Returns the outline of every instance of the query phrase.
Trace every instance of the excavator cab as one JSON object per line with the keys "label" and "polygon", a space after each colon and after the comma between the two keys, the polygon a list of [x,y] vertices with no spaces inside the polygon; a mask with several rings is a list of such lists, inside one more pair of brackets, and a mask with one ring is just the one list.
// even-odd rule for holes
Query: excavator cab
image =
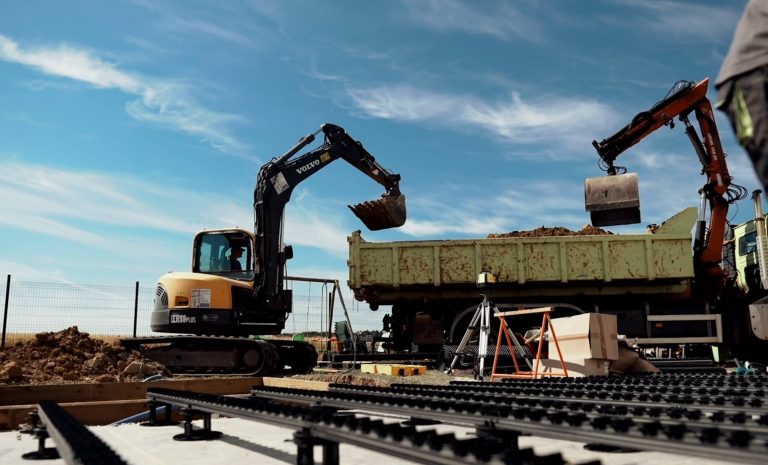
{"label": "excavator cab", "polygon": [[641,223],[638,178],[634,172],[625,174],[617,174],[585,179],[585,208],[590,214],[592,225],[599,227]]}
{"label": "excavator cab", "polygon": [[253,244],[249,234],[242,230],[232,229],[224,230],[209,230],[199,232],[194,239],[193,248],[193,272],[224,276],[234,279],[251,279],[253,274],[252,255]]}

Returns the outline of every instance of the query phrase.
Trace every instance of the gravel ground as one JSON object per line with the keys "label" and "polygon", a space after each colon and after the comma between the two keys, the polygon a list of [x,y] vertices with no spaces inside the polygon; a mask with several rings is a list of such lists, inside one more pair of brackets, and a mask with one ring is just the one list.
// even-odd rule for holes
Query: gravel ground
{"label": "gravel ground", "polygon": [[384,374],[377,374],[363,373],[359,370],[355,369],[350,371],[341,371],[334,373],[322,373],[318,372],[304,375],[296,375],[291,378],[353,385],[366,386],[387,387],[393,384],[448,384],[453,380],[473,380],[471,372],[464,372],[456,371],[451,376],[439,370],[427,370],[423,375],[403,376],[392,376]]}

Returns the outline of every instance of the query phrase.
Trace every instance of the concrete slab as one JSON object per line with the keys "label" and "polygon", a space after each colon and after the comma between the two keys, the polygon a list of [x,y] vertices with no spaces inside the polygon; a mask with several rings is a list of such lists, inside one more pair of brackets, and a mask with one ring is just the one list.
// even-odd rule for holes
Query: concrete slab
{"label": "concrete slab", "polygon": [[[222,439],[211,441],[187,442],[174,441],[171,437],[183,431],[181,426],[146,427],[134,424],[116,426],[96,426],[89,428],[129,463],[137,465],[166,465],[170,463],[193,465],[256,463],[263,465],[296,464],[296,446],[293,442],[293,430],[240,419],[222,418],[212,418],[212,428],[223,433]],[[581,443],[522,436],[519,441],[522,448],[532,447],[539,456],[560,452],[569,463],[577,464],[592,460],[601,460],[604,465],[655,464],[676,465],[725,465],[730,462],[704,460],[699,458],[652,452],[611,453],[586,450]],[[0,462],[4,465],[28,465],[32,462],[20,458],[23,454],[37,449],[37,440],[28,435],[21,435],[16,432],[2,432],[0,436]],[[340,463],[347,465],[386,463],[390,465],[404,465],[412,463],[353,446],[342,444],[340,448]],[[473,434],[473,429],[446,425],[419,426],[418,429],[437,429],[440,433],[453,432],[458,438]],[[48,465],[57,465],[65,463],[61,459],[44,462]],[[315,455],[316,462],[321,463],[321,449],[317,448]],[[54,442],[47,440],[46,445],[52,447]],[[386,421],[399,421],[391,418]]]}

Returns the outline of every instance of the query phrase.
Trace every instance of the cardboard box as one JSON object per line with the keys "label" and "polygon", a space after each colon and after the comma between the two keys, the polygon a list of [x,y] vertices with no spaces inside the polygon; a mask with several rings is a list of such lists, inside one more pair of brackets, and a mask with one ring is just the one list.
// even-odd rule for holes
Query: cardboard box
{"label": "cardboard box", "polygon": [[[615,315],[590,313],[567,317],[550,319],[564,360],[579,363],[586,359],[618,360],[617,324]],[[551,335],[553,331],[549,331],[548,355],[550,359],[558,359],[558,354],[554,341]]]}
{"label": "cardboard box", "polygon": [[[578,362],[568,361],[565,362],[566,369],[569,377],[600,376],[604,376],[609,374],[609,367],[610,361],[601,359],[583,359]],[[544,359],[540,361],[544,368],[541,371],[545,373],[560,373],[563,371],[561,365],[560,360],[556,359]]]}

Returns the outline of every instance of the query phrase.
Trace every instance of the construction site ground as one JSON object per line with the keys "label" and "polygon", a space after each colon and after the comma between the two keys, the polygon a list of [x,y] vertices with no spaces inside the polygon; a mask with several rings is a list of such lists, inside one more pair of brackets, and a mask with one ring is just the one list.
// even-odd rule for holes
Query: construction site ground
{"label": "construction site ground", "polygon": [[[223,436],[219,440],[192,442],[173,441],[172,437],[184,431],[181,425],[156,427],[150,428],[131,423],[118,426],[90,426],[90,430],[109,446],[129,464],[144,465],[176,463],[209,465],[217,463],[257,463],[265,465],[297,464],[297,451],[293,439],[295,430],[234,418],[213,418],[212,423],[213,430],[222,432]],[[599,459],[603,465],[650,464],[661,463],[671,465],[724,465],[729,462],[705,460],[700,458],[656,452],[604,452],[592,450],[582,443],[541,438],[530,436],[521,436],[518,441],[521,448],[532,448],[538,456],[560,453],[568,464],[579,464]],[[30,463],[21,456],[38,448],[37,440],[26,434],[20,434],[16,431],[0,432],[0,462],[5,465]],[[406,464],[411,462],[387,456],[358,447],[342,444],[340,448],[340,464],[350,465],[386,463],[392,465]],[[472,436],[474,429],[448,425],[430,425],[418,429],[434,428],[441,433],[453,433],[459,438]],[[407,418],[387,418],[383,419],[388,422],[400,422]],[[53,465],[66,463],[60,459],[45,462]],[[196,428],[202,427],[201,422],[196,422]],[[47,447],[53,445],[48,439]]]}
{"label": "construction site ground", "polygon": [[[218,441],[180,442],[172,440],[172,436],[181,432],[181,426],[165,426],[148,428],[137,425],[108,426],[92,427],[91,431],[108,444],[130,464],[157,465],[172,463],[197,464],[208,464],[224,463],[237,464],[258,463],[262,465],[296,464],[296,447],[292,441],[294,430],[237,419],[213,419],[213,428],[225,434]],[[528,436],[520,438],[520,448],[532,447],[538,456],[559,453],[570,463],[577,464],[600,459],[604,465],[653,464],[684,465],[725,465],[725,462],[653,452],[614,453],[598,452],[585,449],[583,444],[568,441],[548,440]],[[19,436],[13,432],[0,433],[0,462],[6,465],[30,463],[20,456],[37,448],[37,441],[27,435]],[[361,448],[342,444],[340,448],[340,463],[346,465],[373,464],[405,465],[411,462],[371,452]],[[439,427],[441,433],[452,432],[458,436],[473,434],[471,430],[453,426],[444,425]],[[63,459],[45,461],[51,465],[64,464]]]}
{"label": "construction site ground", "polygon": [[[146,410],[146,387],[169,387],[175,389],[222,394],[247,395],[251,387],[260,385],[327,391],[329,383],[343,383],[367,386],[387,386],[393,383],[445,384],[455,379],[471,379],[471,373],[446,374],[436,370],[428,370],[424,375],[408,376],[395,376],[362,373],[358,370],[315,373],[284,378],[208,378],[163,380],[151,382],[70,383],[64,384],[10,385],[0,386],[1,404],[21,403],[26,405],[0,406],[0,424],[12,415],[20,424],[35,407],[35,402],[46,398],[57,400],[101,439],[130,464],[167,464],[171,461],[189,464],[238,463],[297,464],[297,450],[293,440],[295,430],[236,418],[212,418],[212,428],[224,434],[219,440],[194,442],[176,442],[171,437],[184,431],[182,425],[149,428],[135,424],[109,425],[113,422]],[[523,435],[519,439],[520,448],[532,448],[538,456],[560,453],[569,465],[598,460],[605,465],[645,464],[660,463],[675,465],[723,465],[727,462],[649,451],[621,451],[615,452],[596,450],[583,443],[558,440]],[[0,464],[30,463],[21,456],[38,448],[38,441],[29,435],[19,433],[20,425],[0,433]],[[340,448],[340,463],[349,465],[363,463],[387,463],[394,465],[413,463],[343,443]],[[458,438],[469,437],[475,432],[472,428],[449,425],[428,425],[418,429],[435,428],[441,433],[454,433]],[[385,422],[401,422],[409,419],[386,417]],[[58,459],[46,462],[52,464],[66,463]],[[196,428],[202,427],[201,422],[196,422]],[[54,446],[49,438],[47,446]]]}
{"label": "construction site ground", "polygon": [[[39,401],[47,399],[56,401],[131,464],[166,464],[172,461],[188,464],[240,463],[280,464],[297,463],[297,450],[293,439],[295,430],[234,418],[213,418],[213,429],[224,434],[219,440],[195,442],[176,442],[171,438],[183,430],[182,425],[147,428],[134,423],[117,425],[113,423],[146,411],[146,391],[149,386],[224,395],[248,395],[252,386],[286,387],[313,390],[327,390],[330,383],[386,387],[392,384],[446,384],[455,379],[472,380],[471,372],[459,371],[449,375],[437,370],[428,370],[421,375],[403,376],[363,373],[359,370],[318,370],[313,373],[280,378],[236,377],[186,378],[169,378],[165,368],[121,347],[118,343],[98,340],[73,327],[56,333],[43,333],[0,351],[0,463],[5,465],[28,463],[21,455],[38,449],[38,440],[20,432]],[[663,463],[673,465],[694,464],[723,465],[727,462],[703,460],[699,458],[648,451],[614,452],[594,450],[585,444],[523,435],[519,440],[520,448],[532,448],[538,456],[560,453],[570,465],[596,460],[606,465]],[[376,463],[403,464],[410,462],[342,443],[340,450],[340,464]],[[460,439],[470,437],[475,431],[471,428],[442,424],[418,428],[435,428],[442,433],[452,432]],[[402,422],[409,418],[386,417],[385,422]],[[141,381],[154,374],[157,381],[147,382]],[[66,463],[61,459],[46,462],[52,464]],[[49,438],[47,446],[54,446]]]}

